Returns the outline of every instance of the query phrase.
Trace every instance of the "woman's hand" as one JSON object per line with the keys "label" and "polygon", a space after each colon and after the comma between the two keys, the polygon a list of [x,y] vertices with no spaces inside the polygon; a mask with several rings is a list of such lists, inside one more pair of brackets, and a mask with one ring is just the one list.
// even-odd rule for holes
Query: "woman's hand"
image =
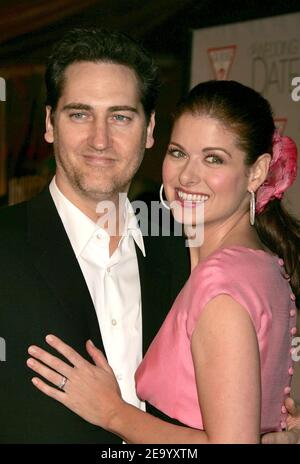
{"label": "woman's hand", "polygon": [[109,424],[122,402],[120,390],[112,370],[108,364],[103,354],[94,345],[89,339],[86,344],[87,351],[93,360],[95,364],[90,363],[83,358],[73,349],[57,337],[53,335],[47,335],[46,340],[49,345],[63,355],[74,367],[72,367],[53,355],[36,346],[29,347],[28,352],[33,358],[27,359],[27,365],[34,371],[42,377],[54,385],[56,388],[49,386],[42,380],[36,377],[32,379],[33,384],[42,392],[58,401],[90,423],[100,426],[105,429],[109,430]]}

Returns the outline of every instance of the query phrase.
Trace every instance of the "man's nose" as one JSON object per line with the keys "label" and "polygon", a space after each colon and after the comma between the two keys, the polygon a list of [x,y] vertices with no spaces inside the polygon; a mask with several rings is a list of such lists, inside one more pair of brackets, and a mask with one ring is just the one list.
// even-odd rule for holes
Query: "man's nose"
{"label": "man's nose", "polygon": [[90,146],[96,150],[104,150],[108,148],[110,143],[109,130],[108,123],[104,120],[96,120],[92,125],[90,129],[89,140],[89,142]]}

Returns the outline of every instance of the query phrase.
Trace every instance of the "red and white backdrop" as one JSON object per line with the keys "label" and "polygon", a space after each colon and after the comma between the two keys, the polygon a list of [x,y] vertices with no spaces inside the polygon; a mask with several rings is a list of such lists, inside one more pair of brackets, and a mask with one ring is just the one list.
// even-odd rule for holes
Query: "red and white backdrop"
{"label": "red and white backdrop", "polygon": [[[193,31],[192,59],[191,68],[191,87],[202,81],[213,79],[219,79],[236,80],[255,89],[264,95],[270,102],[274,111],[276,125],[283,134],[291,136],[297,144],[300,158],[300,101],[292,100],[292,89],[297,90],[292,84],[292,79],[300,76],[300,13],[292,14],[202,29]],[[285,196],[286,205],[300,218],[300,171],[294,185]]]}

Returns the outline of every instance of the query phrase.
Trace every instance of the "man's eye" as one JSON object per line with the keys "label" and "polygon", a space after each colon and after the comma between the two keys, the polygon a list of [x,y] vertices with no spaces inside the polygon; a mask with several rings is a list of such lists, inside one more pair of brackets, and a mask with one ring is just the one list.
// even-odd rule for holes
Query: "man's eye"
{"label": "man's eye", "polygon": [[119,114],[115,114],[117,115],[113,115],[113,119],[118,122],[124,122],[131,121],[129,120],[132,119],[127,116]]}
{"label": "man's eye", "polygon": [[70,114],[70,118],[76,120],[81,120],[86,119],[87,115],[85,113],[77,112],[76,113],[72,113]]}
{"label": "man's eye", "polygon": [[211,164],[223,164],[223,159],[217,155],[207,155],[205,159]]}

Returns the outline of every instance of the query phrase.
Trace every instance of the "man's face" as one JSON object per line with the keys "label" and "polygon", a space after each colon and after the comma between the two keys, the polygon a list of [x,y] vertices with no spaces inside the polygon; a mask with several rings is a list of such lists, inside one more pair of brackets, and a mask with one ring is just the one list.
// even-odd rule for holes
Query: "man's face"
{"label": "man's face", "polygon": [[56,182],[61,191],[71,200],[77,197],[95,202],[103,200],[117,201],[119,192],[127,192],[131,181],[142,161],[145,148],[150,148],[153,144],[154,115],[153,114],[147,127],[144,111],[140,99],[138,88],[138,82],[134,72],[126,66],[108,63],[79,62],[71,65],[66,69],[64,87],[55,112],[51,117],[51,107],[47,107],[45,140],[54,144],[54,151],[57,165]]}

